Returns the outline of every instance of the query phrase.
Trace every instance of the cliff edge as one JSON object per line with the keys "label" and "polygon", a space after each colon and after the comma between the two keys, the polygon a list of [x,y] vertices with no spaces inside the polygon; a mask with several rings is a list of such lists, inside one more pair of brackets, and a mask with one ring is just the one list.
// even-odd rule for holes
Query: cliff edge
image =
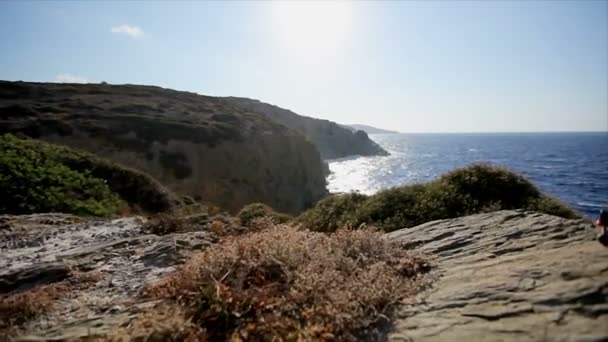
{"label": "cliff edge", "polygon": [[313,118],[297,114],[289,110],[285,109],[253,99],[234,97],[227,97],[223,99],[228,103],[249,110],[264,114],[273,120],[302,134],[317,147],[323,159],[332,159],[346,157],[356,155],[366,156],[379,155],[387,155],[389,153],[368,137],[367,133],[361,130],[351,130],[331,121]]}
{"label": "cliff edge", "polygon": [[219,98],[149,86],[96,84],[61,84],[0,81],[0,133],[20,133],[41,140],[88,151],[115,162],[146,172],[175,192],[234,211],[251,202],[264,202],[281,211],[297,212],[309,207],[326,194],[325,183],[326,167],[315,147],[300,134],[273,121],[262,114],[231,105]]}

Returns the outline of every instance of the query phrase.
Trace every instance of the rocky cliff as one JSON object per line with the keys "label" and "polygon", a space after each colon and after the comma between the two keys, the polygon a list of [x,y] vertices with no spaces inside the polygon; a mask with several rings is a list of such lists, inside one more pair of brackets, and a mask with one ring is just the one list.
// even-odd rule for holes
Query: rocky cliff
{"label": "rocky cliff", "polygon": [[223,99],[228,103],[249,110],[265,114],[271,119],[299,132],[309,139],[319,150],[323,159],[330,159],[339,158],[356,155],[368,156],[373,155],[388,155],[388,153],[368,137],[367,133],[361,130],[351,130],[331,121],[313,118],[297,114],[289,110],[285,109],[253,99],[233,97],[227,97]]}
{"label": "rocky cliff", "polygon": [[326,168],[316,148],[301,135],[271,120],[264,115],[227,103],[224,99],[148,86],[95,84],[66,84],[11,82],[1,81],[0,86],[0,133],[19,133],[50,142],[86,150],[108,159],[146,172],[177,192],[233,211],[250,202],[264,202],[281,211],[297,212],[311,205],[326,194],[325,183]]}
{"label": "rocky cliff", "polygon": [[[427,289],[414,301],[399,309],[388,339],[394,341],[603,341],[608,337],[608,250],[595,241],[591,224],[583,220],[569,220],[534,212],[514,211],[499,211],[454,219],[437,221],[387,234],[387,238],[402,242],[404,247],[426,254],[434,259]],[[174,270],[194,253],[218,241],[218,237],[212,228],[223,220],[225,229],[236,231],[245,229],[224,218],[209,218],[204,215],[189,217],[190,230],[159,236],[146,231],[143,218],[135,217],[109,221],[87,221],[70,215],[47,214],[0,217],[0,248],[4,256],[0,260],[0,304],[13,306],[8,308],[0,308],[0,334],[5,333],[31,341],[54,339],[72,340],[85,337],[102,337],[117,331],[161,303],[140,296],[142,289]],[[36,298],[37,304],[16,329],[6,327],[6,314],[15,320],[20,318],[15,310],[28,296],[20,297],[14,293],[28,293]]]}
{"label": "rocky cliff", "polygon": [[402,241],[411,248],[436,257],[435,279],[431,288],[420,296],[418,303],[400,309],[391,339],[395,341],[606,341],[608,337],[608,250],[594,240],[594,231],[591,223],[581,220],[568,220],[539,213],[518,211],[502,211],[431,222],[412,228],[389,233],[388,238]]}

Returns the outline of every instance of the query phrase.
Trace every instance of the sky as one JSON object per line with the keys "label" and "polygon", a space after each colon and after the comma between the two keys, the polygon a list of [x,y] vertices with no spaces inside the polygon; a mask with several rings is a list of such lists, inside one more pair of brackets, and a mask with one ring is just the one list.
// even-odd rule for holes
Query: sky
{"label": "sky", "polygon": [[608,1],[477,1],[303,2],[256,1],[238,2],[96,2],[88,1],[0,2],[0,79],[51,82],[100,82],[154,85],[215,96],[238,96],[254,98],[292,110],[296,113],[343,123],[357,123],[406,132],[608,131]]}

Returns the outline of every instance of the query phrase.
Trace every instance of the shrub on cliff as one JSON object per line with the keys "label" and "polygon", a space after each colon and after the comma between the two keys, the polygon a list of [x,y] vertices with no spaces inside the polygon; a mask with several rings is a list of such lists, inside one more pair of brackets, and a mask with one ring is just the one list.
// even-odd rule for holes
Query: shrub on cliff
{"label": "shrub on cliff", "polygon": [[537,211],[567,218],[577,218],[578,214],[557,200],[543,194],[524,177],[506,169],[486,164],[475,164],[467,167],[454,170],[429,183],[408,185],[385,190],[363,199],[354,194],[341,196],[321,203],[303,214],[297,219],[307,228],[320,231],[332,231],[341,224],[348,223],[355,226],[365,223],[379,226],[388,231],[415,226],[433,220],[450,218],[491,211],[510,209],[524,209]]}
{"label": "shrub on cliff", "polygon": [[330,196],[318,202],[315,207],[303,213],[297,218],[297,222],[303,223],[308,228],[315,231],[332,232],[341,227],[347,225],[356,224],[354,214],[364,201],[368,198],[366,195],[355,193],[348,193],[344,194],[338,194]]}
{"label": "shrub on cliff", "polygon": [[23,139],[7,134],[0,137],[0,186],[2,193],[0,200],[0,212],[4,213],[21,214],[37,212],[50,212],[54,211],[87,215],[106,216],[116,213],[123,200],[146,211],[161,211],[169,209],[173,204],[173,196],[149,176],[117,165],[88,153],[76,151],[69,148],[29,139]]}
{"label": "shrub on cliff", "polygon": [[297,229],[289,226],[271,226],[261,231],[226,239],[195,256],[180,270],[144,291],[147,296],[167,300],[185,309],[185,320],[192,320],[210,340],[294,341],[371,339],[378,325],[385,323],[397,301],[416,293],[422,279],[418,275],[430,267],[424,258],[409,253],[397,243],[384,239],[381,233],[371,230],[341,230],[331,235]]}
{"label": "shrub on cliff", "polygon": [[240,220],[242,225],[247,227],[251,225],[257,219],[263,218],[265,217],[270,218],[272,222],[276,224],[288,222],[287,221],[292,218],[289,215],[276,212],[269,206],[262,203],[253,203],[247,205],[241,209],[237,215]]}

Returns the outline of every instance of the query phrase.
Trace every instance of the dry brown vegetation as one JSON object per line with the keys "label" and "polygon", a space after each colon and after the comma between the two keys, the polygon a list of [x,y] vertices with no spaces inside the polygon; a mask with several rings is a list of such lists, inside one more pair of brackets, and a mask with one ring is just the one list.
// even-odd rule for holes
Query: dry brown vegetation
{"label": "dry brown vegetation", "polygon": [[239,236],[231,236],[195,256],[181,269],[144,291],[144,295],[167,300],[182,307],[185,313],[184,320],[190,320],[199,327],[206,337],[212,340],[307,340],[315,339],[348,340],[373,337],[380,332],[379,328],[387,323],[395,303],[414,294],[422,282],[421,274],[430,268],[425,258],[411,254],[398,245],[382,237],[381,233],[370,229],[355,230],[343,229],[331,235],[301,230],[292,227],[270,225],[268,229]]}
{"label": "dry brown vegetation", "polygon": [[142,226],[142,230],[148,233],[158,235],[164,235],[178,232],[184,230],[185,223],[182,218],[172,213],[160,213],[154,215],[150,217],[146,223]]}
{"label": "dry brown vegetation", "polygon": [[162,306],[143,314],[130,322],[128,326],[120,328],[114,331],[112,335],[106,338],[92,339],[90,341],[104,341],[117,342],[140,341],[166,341],[171,342],[184,341],[188,342],[199,341],[204,341],[208,339],[201,328],[197,326],[190,320],[186,318],[183,310],[175,306]]}
{"label": "dry brown vegetation", "polygon": [[83,289],[99,281],[101,276],[98,272],[81,273],[77,272],[73,272],[68,279],[62,282],[44,285],[18,292],[11,293],[0,296],[0,335],[5,332],[18,328],[18,326],[47,312],[51,309],[55,301],[69,294],[71,291]]}

